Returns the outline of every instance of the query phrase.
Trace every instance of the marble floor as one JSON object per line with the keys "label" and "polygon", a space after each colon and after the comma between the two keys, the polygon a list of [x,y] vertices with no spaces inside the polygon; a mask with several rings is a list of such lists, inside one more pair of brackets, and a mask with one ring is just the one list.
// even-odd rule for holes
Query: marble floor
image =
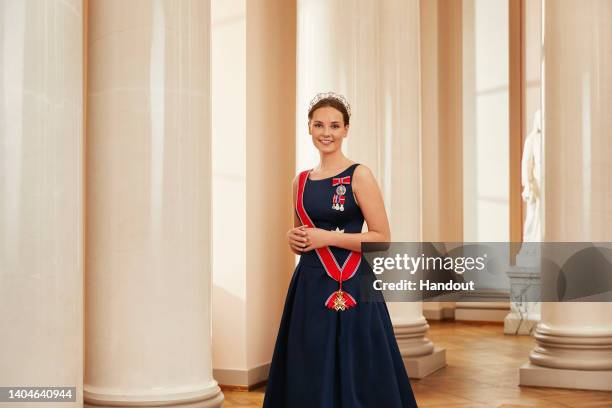
{"label": "marble floor", "polygon": [[[587,391],[545,388],[518,387],[518,368],[527,361],[527,357],[534,344],[534,340],[529,336],[515,336],[503,335],[503,324],[491,323],[443,322],[429,321],[431,327],[428,336],[436,345],[447,349],[447,366],[422,380],[411,380],[419,407],[454,408],[513,408],[542,407],[550,408],[563,407],[605,407],[612,408],[612,392]],[[264,386],[251,392],[224,390],[225,398],[224,407],[235,407],[250,408],[261,407],[265,390]]]}

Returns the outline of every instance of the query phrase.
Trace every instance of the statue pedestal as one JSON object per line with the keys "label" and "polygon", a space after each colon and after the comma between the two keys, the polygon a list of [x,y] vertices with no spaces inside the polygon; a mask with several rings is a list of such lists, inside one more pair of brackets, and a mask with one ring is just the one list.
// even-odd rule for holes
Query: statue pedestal
{"label": "statue pedestal", "polygon": [[525,243],[516,259],[517,265],[509,267],[507,274],[510,280],[510,290],[511,312],[504,318],[504,333],[518,335],[530,335],[534,332],[538,322],[540,321],[540,303],[539,301],[541,292],[540,255],[538,243],[528,243],[526,247]]}

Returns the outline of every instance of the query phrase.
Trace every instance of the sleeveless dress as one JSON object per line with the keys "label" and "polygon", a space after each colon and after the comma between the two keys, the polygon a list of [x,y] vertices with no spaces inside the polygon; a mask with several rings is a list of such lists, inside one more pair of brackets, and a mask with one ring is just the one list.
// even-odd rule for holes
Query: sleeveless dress
{"label": "sleeveless dress", "polygon": [[[302,254],[290,282],[272,359],[263,408],[405,408],[417,406],[393,330],[387,306],[384,302],[360,302],[359,277],[365,273],[374,276],[370,266],[361,258],[361,253],[335,247],[326,247],[319,251],[313,250]],[[361,233],[364,220],[363,214],[355,201],[351,186],[351,178],[358,164],[354,164],[336,176],[319,180],[309,180],[309,171],[300,174],[296,210],[303,224],[346,233]]]}

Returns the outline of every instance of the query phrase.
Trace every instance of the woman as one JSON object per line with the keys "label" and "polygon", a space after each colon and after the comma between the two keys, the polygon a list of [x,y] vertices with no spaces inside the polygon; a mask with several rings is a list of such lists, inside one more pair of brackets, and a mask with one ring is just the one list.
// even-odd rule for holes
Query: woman
{"label": "woman", "polygon": [[[308,115],[309,134],[321,157],[318,168],[298,174],[293,183],[294,209],[294,228],[287,232],[290,249],[301,257],[291,281],[278,334],[263,406],[269,408],[403,408],[417,407],[394,334],[385,302],[361,302],[359,277],[373,272],[361,255],[361,242],[386,242],[390,240],[390,231],[381,194],[373,175],[367,167],[350,161],[341,151],[341,146],[349,131],[350,106],[343,96],[333,93],[316,95],[310,105]],[[364,220],[368,226],[368,232],[361,232]]]}

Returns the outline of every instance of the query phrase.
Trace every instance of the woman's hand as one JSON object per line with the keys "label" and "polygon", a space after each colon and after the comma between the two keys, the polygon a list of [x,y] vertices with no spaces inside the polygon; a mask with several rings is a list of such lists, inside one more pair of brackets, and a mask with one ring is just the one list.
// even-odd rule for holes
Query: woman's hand
{"label": "woman's hand", "polygon": [[332,232],[318,228],[307,228],[305,229],[308,245],[302,250],[305,252],[330,245],[330,241]]}
{"label": "woman's hand", "polygon": [[299,253],[303,252],[306,247],[308,246],[309,242],[305,229],[308,227],[302,225],[289,230],[287,234],[288,241],[291,248],[294,252]]}

